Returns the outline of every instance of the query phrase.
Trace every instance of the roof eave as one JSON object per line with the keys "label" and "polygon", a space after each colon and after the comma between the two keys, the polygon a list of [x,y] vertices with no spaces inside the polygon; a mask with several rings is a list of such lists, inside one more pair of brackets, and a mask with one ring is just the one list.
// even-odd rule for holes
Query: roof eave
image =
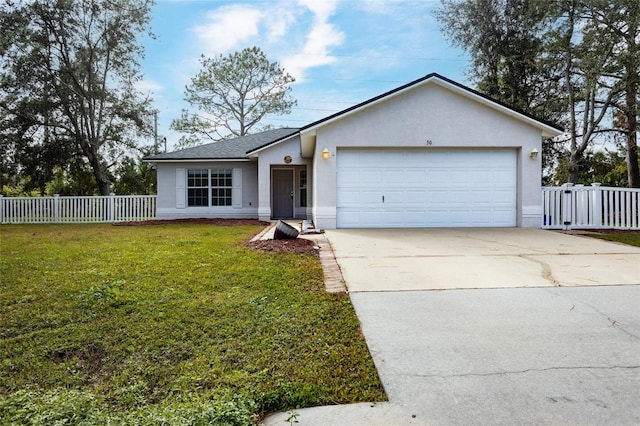
{"label": "roof eave", "polygon": [[214,162],[248,162],[252,159],[244,157],[246,158],[167,158],[159,159],[143,158],[142,161],[150,163],[177,163],[186,162],[191,163]]}

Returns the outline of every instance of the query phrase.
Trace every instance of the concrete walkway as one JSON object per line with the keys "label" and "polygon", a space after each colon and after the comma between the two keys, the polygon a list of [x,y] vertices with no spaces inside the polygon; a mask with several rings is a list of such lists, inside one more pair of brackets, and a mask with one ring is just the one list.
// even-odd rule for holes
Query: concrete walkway
{"label": "concrete walkway", "polygon": [[[390,402],[321,407],[297,410],[299,425],[389,425],[640,424],[640,280],[640,250],[627,246],[540,230],[507,229],[498,230],[340,230],[328,233],[346,280],[364,334]],[[265,419],[267,425],[283,424],[290,414],[280,412]]]}

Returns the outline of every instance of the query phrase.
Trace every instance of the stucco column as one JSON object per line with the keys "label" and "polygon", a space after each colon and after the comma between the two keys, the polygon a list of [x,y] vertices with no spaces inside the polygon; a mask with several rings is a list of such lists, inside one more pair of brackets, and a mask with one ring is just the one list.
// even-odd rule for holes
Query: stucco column
{"label": "stucco column", "polygon": [[[336,219],[336,175],[337,169],[336,146],[329,144],[322,145],[317,143],[314,157],[313,172],[314,191],[313,192],[313,220],[317,229],[336,229],[337,224]],[[322,151],[325,147],[329,150],[329,158],[322,158]]]}
{"label": "stucco column", "polygon": [[535,144],[529,145],[524,145],[520,151],[519,166],[519,179],[520,183],[518,189],[520,209],[520,216],[517,221],[518,226],[526,228],[540,228],[542,221],[542,189],[541,182],[542,168],[541,141]]}
{"label": "stucco column", "polygon": [[271,176],[270,163],[265,159],[259,156],[258,161],[258,219],[262,221],[271,221],[271,208],[270,204],[271,198]]}

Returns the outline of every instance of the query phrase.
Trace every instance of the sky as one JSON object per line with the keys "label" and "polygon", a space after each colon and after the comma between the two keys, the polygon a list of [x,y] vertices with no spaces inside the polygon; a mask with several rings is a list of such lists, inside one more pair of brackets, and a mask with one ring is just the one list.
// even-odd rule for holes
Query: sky
{"label": "sky", "polygon": [[264,123],[279,127],[300,127],[434,72],[468,85],[467,72],[471,60],[464,52],[451,46],[442,33],[440,25],[433,16],[433,11],[440,5],[440,0],[338,0],[334,1],[312,0],[274,0],[252,1],[200,0],[158,0],[152,10],[151,30],[156,38],[145,37],[142,41],[146,53],[141,65],[144,78],[139,88],[154,99],[154,106],[158,111],[158,136],[166,137],[169,152],[181,135],[169,129],[171,121],[180,116],[182,108],[197,112],[184,101],[184,88],[199,71],[201,55],[212,57],[229,54],[255,45],[264,51],[270,61],[276,61],[296,79],[291,94],[298,102],[289,115],[267,118]]}

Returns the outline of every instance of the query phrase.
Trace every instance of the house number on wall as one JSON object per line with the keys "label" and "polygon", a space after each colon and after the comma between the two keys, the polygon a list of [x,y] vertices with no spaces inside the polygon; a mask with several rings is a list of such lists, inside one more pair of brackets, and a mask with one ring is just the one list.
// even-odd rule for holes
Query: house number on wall
{"label": "house number on wall", "polygon": [[431,146],[433,145],[433,141],[431,140],[426,140],[426,144],[427,146]]}

